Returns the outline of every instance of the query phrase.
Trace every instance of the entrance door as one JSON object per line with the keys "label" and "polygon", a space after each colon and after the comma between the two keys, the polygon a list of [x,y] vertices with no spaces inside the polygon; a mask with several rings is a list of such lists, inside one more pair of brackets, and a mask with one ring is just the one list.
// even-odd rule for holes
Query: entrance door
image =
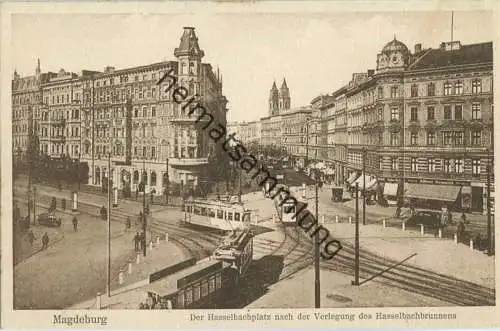
{"label": "entrance door", "polygon": [[483,188],[481,187],[471,187],[472,191],[471,211],[480,212],[484,211],[483,210]]}

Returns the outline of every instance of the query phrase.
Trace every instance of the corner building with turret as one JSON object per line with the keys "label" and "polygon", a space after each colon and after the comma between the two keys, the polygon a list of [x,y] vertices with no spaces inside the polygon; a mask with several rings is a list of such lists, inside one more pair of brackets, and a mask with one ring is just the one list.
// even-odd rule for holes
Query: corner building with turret
{"label": "corner building with turret", "polygon": [[[21,153],[26,143],[28,126],[33,129],[33,134],[39,141],[39,151],[53,158],[68,157],[86,162],[89,168],[89,185],[101,186],[111,175],[113,186],[119,189],[128,188],[133,192],[137,191],[143,170],[146,184],[145,191],[163,195],[167,182],[187,189],[200,187],[223,176],[227,161],[227,157],[222,148],[214,143],[203,129],[203,123],[196,123],[197,116],[188,116],[189,108],[182,109],[183,103],[177,103],[172,97],[174,89],[183,85],[189,92],[186,102],[191,96],[215,118],[214,122],[226,126],[227,101],[222,92],[222,79],[220,73],[212,68],[211,64],[203,63],[204,52],[200,47],[193,27],[184,27],[179,46],[174,51],[175,60],[118,70],[108,65],[102,72],[83,70],[81,74],[69,73],[62,69],[57,73],[40,74],[37,66],[37,76],[24,80],[16,74],[14,78],[13,109],[19,115],[13,125],[21,129],[13,133],[15,152]],[[161,78],[167,73],[177,79],[177,84],[167,91],[172,80],[168,78],[158,85]],[[111,170],[107,165],[111,153]],[[25,91],[20,89],[26,85]]]}

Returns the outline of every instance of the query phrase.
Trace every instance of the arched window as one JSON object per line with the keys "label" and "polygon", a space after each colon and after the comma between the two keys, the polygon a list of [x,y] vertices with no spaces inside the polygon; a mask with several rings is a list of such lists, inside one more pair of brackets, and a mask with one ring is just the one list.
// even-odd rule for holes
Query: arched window
{"label": "arched window", "polygon": [[133,183],[136,184],[138,183],[139,177],[139,173],[136,169],[136,171],[134,171],[133,178]]}
{"label": "arched window", "polygon": [[156,186],[157,176],[156,178],[156,174],[157,173],[153,172],[151,174],[151,186]]}

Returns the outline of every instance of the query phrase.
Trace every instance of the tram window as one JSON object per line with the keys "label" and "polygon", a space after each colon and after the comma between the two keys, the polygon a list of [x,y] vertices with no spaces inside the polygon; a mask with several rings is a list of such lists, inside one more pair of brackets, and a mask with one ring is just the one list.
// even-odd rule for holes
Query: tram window
{"label": "tram window", "polygon": [[250,222],[250,213],[244,213],[242,217],[242,222]]}
{"label": "tram window", "polygon": [[222,210],[217,210],[217,217],[218,219],[222,219],[224,218],[224,214]]}
{"label": "tram window", "polygon": [[234,220],[236,221],[240,221],[240,213],[236,212],[234,214]]}
{"label": "tram window", "polygon": [[201,296],[202,298],[208,295],[208,281],[203,281],[201,284]]}
{"label": "tram window", "polygon": [[232,212],[228,212],[227,215],[227,219],[230,221],[234,220],[233,219],[233,213]]}
{"label": "tram window", "polygon": [[203,216],[207,216],[207,209],[204,207],[202,207],[201,210],[201,215]]}
{"label": "tram window", "polygon": [[212,209],[208,209],[208,216],[212,218],[215,218],[215,211]]}
{"label": "tram window", "polygon": [[193,292],[191,287],[185,290],[185,305],[188,306],[192,304],[193,300]]}
{"label": "tram window", "polygon": [[184,293],[185,292],[181,291],[178,293],[177,300],[177,304],[178,308],[184,308]]}
{"label": "tram window", "polygon": [[215,292],[215,284],[216,286],[215,276],[213,276],[210,278],[209,285],[209,293],[211,293]]}
{"label": "tram window", "polygon": [[222,286],[222,277],[221,273],[218,273],[216,276],[216,289],[220,289]]}
{"label": "tram window", "polygon": [[200,299],[201,291],[201,287],[200,283],[196,283],[198,284],[195,284],[193,288],[194,294],[194,300],[195,302],[199,300]]}
{"label": "tram window", "polygon": [[194,214],[196,215],[200,215],[200,209],[198,207],[194,207]]}

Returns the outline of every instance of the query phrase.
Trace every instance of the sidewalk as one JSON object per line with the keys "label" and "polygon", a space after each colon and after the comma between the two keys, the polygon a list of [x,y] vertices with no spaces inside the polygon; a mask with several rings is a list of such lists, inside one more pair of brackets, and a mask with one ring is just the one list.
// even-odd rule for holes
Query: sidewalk
{"label": "sidewalk", "polygon": [[[128,262],[122,268],[124,279],[124,283],[119,285],[119,274],[113,275],[111,289],[112,296],[108,298],[106,293],[101,293],[102,308],[112,308],[112,306],[120,304],[121,309],[125,308],[136,309],[142,299],[143,287],[149,283],[149,275],[164,268],[182,261],[188,258],[174,243],[161,241],[160,244],[154,244],[151,251],[148,245],[146,257],[142,256],[142,250],[140,253],[140,263],[136,264],[136,258],[130,260],[132,263],[132,273],[128,274]],[[68,309],[96,309],[96,297],[69,307]],[[127,303],[126,307],[123,303]]]}
{"label": "sidewalk", "polygon": [[[404,264],[413,265],[423,269],[442,274],[448,275],[493,289],[495,288],[495,261],[494,256],[488,256],[478,250],[472,250],[464,245],[457,245],[453,241],[436,238],[432,235],[424,234],[392,228],[385,228],[375,225],[360,225],[360,248],[384,258],[400,261],[414,254],[417,254]],[[348,242],[354,245],[354,238],[355,224],[341,224],[328,224],[324,225],[335,239]]]}

